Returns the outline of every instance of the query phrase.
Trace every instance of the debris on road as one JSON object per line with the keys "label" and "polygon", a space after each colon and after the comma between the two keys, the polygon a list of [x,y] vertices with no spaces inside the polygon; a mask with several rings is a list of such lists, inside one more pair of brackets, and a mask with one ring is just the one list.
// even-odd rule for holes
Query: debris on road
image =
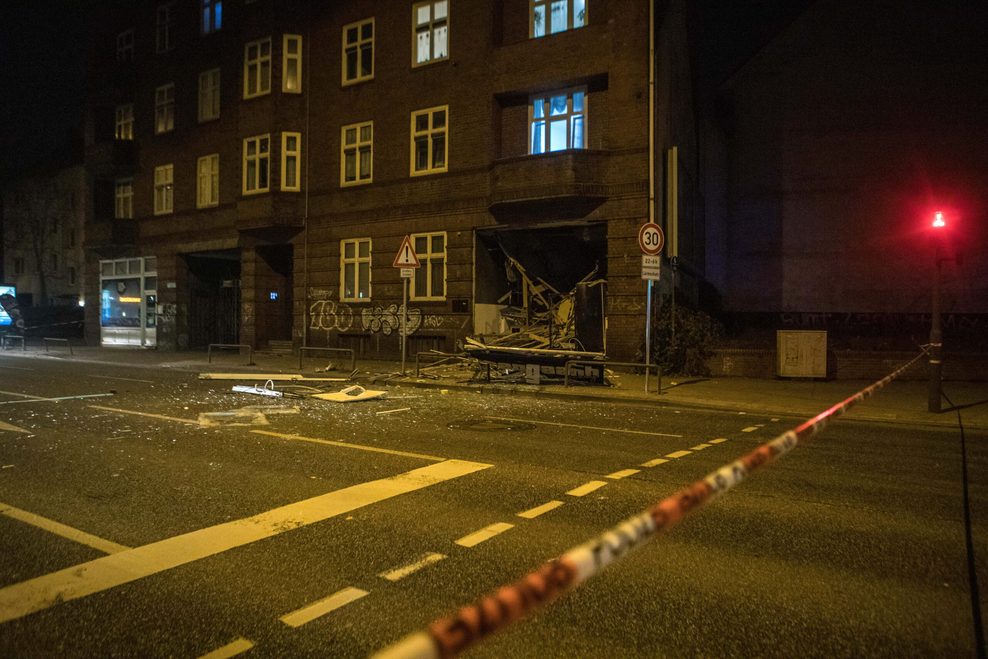
{"label": "debris on road", "polygon": [[204,380],[270,380],[275,381],[302,382],[306,381],[313,382],[346,382],[351,378],[345,377],[311,377],[293,373],[283,374],[233,373],[215,372],[213,373],[200,373],[197,379]]}
{"label": "debris on road", "polygon": [[385,410],[376,412],[376,415],[384,415],[389,414],[406,411],[408,411],[412,408],[405,407],[407,408],[401,408],[389,410]]}
{"label": "debris on road", "polygon": [[311,397],[336,402],[346,403],[373,399],[384,396],[386,392],[379,390],[368,390],[359,385],[353,385],[343,389],[339,392],[316,394]]}
{"label": "debris on road", "polygon": [[254,386],[236,385],[232,387],[232,391],[240,393],[246,393],[271,397],[283,397],[283,392],[275,390],[273,381],[269,378],[264,385],[258,386]]}
{"label": "debris on road", "polygon": [[244,407],[236,410],[200,413],[198,419],[200,426],[206,428],[221,426],[245,426],[270,425],[267,416],[273,414],[296,414],[300,411],[298,407]]}

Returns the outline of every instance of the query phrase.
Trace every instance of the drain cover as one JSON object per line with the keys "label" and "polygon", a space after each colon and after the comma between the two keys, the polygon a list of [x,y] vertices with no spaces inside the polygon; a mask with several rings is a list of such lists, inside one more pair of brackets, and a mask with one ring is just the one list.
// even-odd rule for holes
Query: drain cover
{"label": "drain cover", "polygon": [[517,421],[498,420],[486,418],[471,418],[451,423],[447,426],[451,429],[485,432],[524,431],[533,429],[535,425]]}

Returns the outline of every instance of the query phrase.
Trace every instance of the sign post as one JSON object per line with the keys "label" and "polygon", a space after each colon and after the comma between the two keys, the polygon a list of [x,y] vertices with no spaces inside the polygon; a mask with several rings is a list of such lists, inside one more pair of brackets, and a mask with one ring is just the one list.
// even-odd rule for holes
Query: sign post
{"label": "sign post", "polygon": [[403,281],[403,299],[400,330],[401,340],[401,375],[405,374],[407,332],[407,311],[409,282],[417,268],[421,265],[412,245],[409,235],[405,235],[393,262],[393,267],[400,269],[400,276]]}
{"label": "sign post", "polygon": [[660,226],[650,222],[645,222],[638,231],[638,241],[642,254],[642,278],[648,281],[647,287],[645,333],[645,392],[648,393],[648,385],[651,345],[651,306],[653,282],[660,279],[661,271],[661,251],[664,245],[664,235]]}

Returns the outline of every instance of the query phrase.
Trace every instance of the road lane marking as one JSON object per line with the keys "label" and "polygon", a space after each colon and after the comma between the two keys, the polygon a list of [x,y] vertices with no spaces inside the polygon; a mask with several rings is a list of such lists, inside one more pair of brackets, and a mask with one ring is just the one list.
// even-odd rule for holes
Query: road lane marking
{"label": "road lane marking", "polygon": [[102,406],[94,405],[89,405],[90,408],[122,414],[133,415],[188,424],[198,426],[200,425],[198,420],[188,419],[155,414]]}
{"label": "road lane marking", "polygon": [[683,435],[633,430],[591,426],[527,419],[505,417],[489,416],[485,416],[484,418],[496,420],[509,421],[528,423],[593,430],[609,432],[615,432],[666,437],[681,437]]}
{"label": "road lane marking", "polygon": [[714,439],[709,440],[710,445],[711,444],[720,444],[728,441],[728,438],[716,438]]}
{"label": "road lane marking", "polygon": [[665,458],[656,458],[643,463],[639,466],[646,467],[653,467],[670,461]]}
{"label": "road lane marking", "polygon": [[3,430],[28,434],[32,434],[32,432],[24,429],[2,421],[0,421],[0,430]]}
{"label": "road lane marking", "polygon": [[750,426],[748,427],[744,428],[740,431],[742,432],[749,433],[758,430],[758,426]]}
{"label": "road lane marking", "polygon": [[219,524],[116,553],[0,589],[0,623],[20,618],[63,602],[80,598],[160,573],[170,569],[353,511],[363,507],[489,468],[490,464],[456,460],[448,460],[385,478],[366,482],[286,505],[245,518]]}
{"label": "road lane marking", "polygon": [[0,394],[8,395],[35,400],[44,400],[44,397],[35,396],[22,393],[0,390]]}
{"label": "road lane marking", "polygon": [[255,430],[251,430],[252,433],[271,436],[289,440],[307,442],[353,449],[371,452],[383,453],[391,455],[416,458],[438,462],[446,461],[446,458],[430,455],[395,450],[337,441],[307,437],[295,434],[278,433],[269,431]]}
{"label": "road lane marking", "polygon": [[676,459],[690,455],[692,451],[685,450],[681,450],[666,455],[665,458],[671,458]]}
{"label": "road lane marking", "polygon": [[89,377],[94,378],[112,380],[116,380],[134,382],[153,384],[157,382],[148,380],[121,377],[107,376],[93,375],[89,375]]}
{"label": "road lane marking", "polygon": [[395,582],[420,570],[430,565],[438,562],[448,557],[444,554],[434,553],[427,553],[417,561],[411,564],[380,573],[378,576],[390,581]]}
{"label": "road lane marking", "polygon": [[251,641],[241,637],[230,643],[208,653],[200,656],[199,659],[225,659],[235,656],[253,648],[255,644]]}
{"label": "road lane marking", "polygon": [[712,446],[708,443],[702,443],[697,445],[690,448],[691,451],[699,451]]}
{"label": "road lane marking", "polygon": [[113,554],[127,550],[131,548],[101,538],[58,522],[4,503],[0,501],[0,514],[36,527],[108,554]]}
{"label": "road lane marking", "polygon": [[607,475],[606,478],[616,480],[624,478],[641,472],[637,469],[625,469]]}
{"label": "road lane marking", "polygon": [[553,500],[539,506],[517,513],[517,516],[528,519],[532,519],[564,505],[563,501]]}
{"label": "road lane marking", "polygon": [[285,624],[291,627],[296,628],[368,595],[368,591],[352,587],[347,587],[329,596],[279,618]]}
{"label": "road lane marking", "polygon": [[467,535],[456,540],[455,543],[468,548],[473,547],[502,533],[512,528],[515,525],[508,523],[495,523],[473,533]]}
{"label": "road lane marking", "polygon": [[116,394],[110,393],[105,393],[89,394],[55,397],[43,397],[27,396],[23,394],[13,394],[13,392],[0,392],[14,395],[18,395],[29,399],[30,400],[7,401],[0,402],[0,405],[21,404],[37,402],[57,402],[67,400],[83,399],[103,397],[113,396]]}
{"label": "road lane marking", "polygon": [[2,365],[0,365],[0,368],[7,369],[16,370],[29,371],[33,371],[36,369],[21,367],[17,367]]}
{"label": "road lane marking", "polygon": [[581,497],[603,487],[608,484],[604,481],[590,481],[578,487],[566,492],[566,494],[576,497]]}

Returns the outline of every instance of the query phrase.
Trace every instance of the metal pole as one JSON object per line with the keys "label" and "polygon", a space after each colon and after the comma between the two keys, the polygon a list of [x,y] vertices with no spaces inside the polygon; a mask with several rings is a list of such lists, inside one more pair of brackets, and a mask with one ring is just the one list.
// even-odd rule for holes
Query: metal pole
{"label": "metal pole", "polygon": [[651,315],[651,306],[653,282],[650,278],[647,285],[646,317],[645,338],[645,392],[648,392],[650,356],[650,337]]}
{"label": "metal pole", "polygon": [[939,240],[935,247],[935,261],[932,296],[932,317],[930,338],[928,399],[928,411],[936,413],[941,412],[942,359],[941,361],[942,339],[940,304],[940,276],[941,262]]}
{"label": "metal pole", "polygon": [[401,375],[405,376],[406,346],[407,309],[408,291],[408,286],[409,278],[403,276],[403,300],[401,322]]}

